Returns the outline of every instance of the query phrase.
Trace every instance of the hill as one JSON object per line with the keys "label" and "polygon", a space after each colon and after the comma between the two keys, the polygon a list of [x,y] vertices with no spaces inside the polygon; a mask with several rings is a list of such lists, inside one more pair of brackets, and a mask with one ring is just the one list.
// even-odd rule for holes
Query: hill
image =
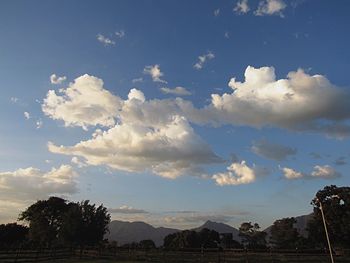
{"label": "hill", "polygon": [[216,231],[217,232],[220,234],[225,233],[232,233],[233,239],[237,241],[240,241],[240,237],[238,236],[239,232],[238,229],[235,228],[229,225],[222,223],[214,222],[209,220],[199,227],[192,229],[192,230],[196,231],[200,231],[205,228]]}
{"label": "hill", "polygon": [[168,228],[161,227],[157,228],[153,227],[153,226],[143,222],[129,222],[114,220],[109,225],[109,233],[104,237],[111,241],[117,241],[119,245],[135,242],[140,242],[141,240],[150,239],[154,241],[157,247],[163,245],[164,237],[170,234],[180,231],[180,230]]}

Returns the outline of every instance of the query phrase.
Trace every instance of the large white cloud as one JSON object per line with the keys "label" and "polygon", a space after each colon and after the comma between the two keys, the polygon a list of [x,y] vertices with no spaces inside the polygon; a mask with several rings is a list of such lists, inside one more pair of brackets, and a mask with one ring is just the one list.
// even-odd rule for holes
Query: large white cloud
{"label": "large white cloud", "polygon": [[146,123],[142,124],[121,123],[102,133],[96,134],[94,138],[86,141],[82,141],[73,146],[68,147],[64,146],[59,146],[49,143],[49,150],[52,152],[83,157],[88,165],[106,165],[112,168],[125,171],[134,172],[150,171],[161,176],[169,178],[175,178],[184,174],[191,174],[196,173],[198,164],[199,165],[222,161],[211,150],[209,146],[195,133],[185,118],[180,116],[173,116],[172,120],[166,124],[155,127]]}
{"label": "large white cloud", "polygon": [[58,94],[53,90],[49,90],[42,106],[43,112],[52,119],[63,120],[66,126],[79,126],[86,128],[90,125],[114,126],[115,122],[115,118],[117,115],[118,109],[120,106],[120,99],[112,94],[103,87],[103,81],[100,79],[86,74],[77,78],[66,88],[60,89]]}
{"label": "large white cloud", "polygon": [[211,123],[215,125],[227,124],[240,125],[246,125],[256,127],[267,127],[272,126],[297,131],[311,131],[324,133],[336,137],[344,137],[350,135],[350,127],[348,123],[350,116],[350,94],[342,89],[330,83],[328,79],[321,75],[309,75],[300,69],[295,72],[289,72],[286,79],[276,79],[275,71],[273,67],[266,67],[256,68],[248,66],[245,72],[245,82],[240,82],[233,78],[230,80],[229,85],[232,89],[232,93],[216,94],[212,94],[211,104],[201,109],[194,108],[191,102],[185,101],[178,103],[189,119],[192,121],[200,124]]}
{"label": "large white cloud", "polygon": [[31,167],[8,172],[0,172],[0,196],[2,200],[9,200],[19,202],[24,202],[41,198],[45,198],[53,194],[73,194],[77,192],[77,184],[76,179],[79,175],[68,165],[62,165],[58,168],[52,168],[50,172],[45,172],[39,169]]}

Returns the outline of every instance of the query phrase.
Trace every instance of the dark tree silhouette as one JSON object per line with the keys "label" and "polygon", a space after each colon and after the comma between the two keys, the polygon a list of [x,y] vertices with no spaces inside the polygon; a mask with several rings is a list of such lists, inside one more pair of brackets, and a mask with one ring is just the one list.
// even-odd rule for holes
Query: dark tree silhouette
{"label": "dark tree silhouette", "polygon": [[11,223],[7,224],[1,224],[0,227],[0,247],[5,248],[12,247],[16,247],[20,245],[25,241],[26,241],[29,229],[26,226],[20,225],[16,223]]}
{"label": "dark tree silhouette", "polygon": [[93,204],[89,204],[88,200],[78,203],[69,203],[68,206],[69,207],[66,213],[63,218],[62,224],[61,235],[62,240],[67,244],[74,245],[83,246],[87,245],[91,246],[99,244],[103,239],[104,234],[108,231],[108,225],[110,221],[110,216],[108,213],[106,208],[101,205],[97,207]]}
{"label": "dark tree silhouette", "polygon": [[254,249],[259,248],[265,248],[266,246],[266,233],[262,231],[259,231],[260,227],[257,223],[252,224],[251,222],[246,222],[242,223],[239,229],[239,235],[242,239],[242,242],[245,247]]}
{"label": "dark tree silhouette", "polygon": [[103,239],[104,234],[108,231],[108,225],[110,221],[110,216],[103,205],[96,207],[95,203],[90,205],[88,200],[79,203],[67,202],[66,200],[56,197],[51,197],[47,200],[38,201],[29,207],[20,215],[19,219],[29,222],[29,238],[40,246],[65,245],[75,246],[96,245],[100,243]]}
{"label": "dark tree silhouette", "polygon": [[59,233],[62,223],[62,219],[65,214],[67,210],[67,201],[61,198],[55,197],[51,197],[47,200],[40,200],[28,207],[25,211],[20,214],[19,219],[25,221],[29,222],[29,239],[35,243],[41,246],[47,246],[49,247],[55,243],[56,243],[59,237]]}
{"label": "dark tree silhouette", "polygon": [[164,247],[168,249],[172,249],[193,248],[214,248],[218,247],[219,241],[220,243],[219,233],[215,231],[204,228],[199,232],[194,231],[190,230],[186,230],[179,232],[174,233],[169,235],[164,238]]}
{"label": "dark tree silhouette", "polygon": [[148,240],[143,240],[139,242],[139,248],[144,249],[152,249],[156,248],[156,246],[153,240],[147,239]]}
{"label": "dark tree silhouette", "polygon": [[318,247],[326,247],[326,240],[324,227],[320,207],[322,205],[330,238],[333,245],[340,247],[350,248],[350,187],[338,187],[334,185],[330,185],[325,187],[317,192],[316,196],[311,203],[314,207],[312,219],[308,223],[307,229],[309,233],[309,242]]}
{"label": "dark tree silhouette", "polygon": [[291,217],[293,218],[285,218],[278,220],[276,220],[273,224],[271,228],[271,234],[270,241],[276,248],[289,249],[293,249],[297,247],[300,239],[299,233],[298,232],[294,225],[296,222],[295,218]]}

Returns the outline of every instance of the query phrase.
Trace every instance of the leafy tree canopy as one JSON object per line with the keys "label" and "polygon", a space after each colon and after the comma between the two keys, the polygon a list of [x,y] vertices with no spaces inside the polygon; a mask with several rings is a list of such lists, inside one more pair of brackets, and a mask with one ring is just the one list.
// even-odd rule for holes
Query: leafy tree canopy
{"label": "leafy tree canopy", "polygon": [[313,217],[309,222],[307,228],[308,229],[310,242],[321,247],[326,247],[326,242],[325,234],[320,207],[322,206],[324,213],[327,227],[332,244],[336,246],[350,248],[350,187],[338,187],[334,185],[330,185],[325,187],[317,192],[316,197],[311,202],[314,208],[313,211]]}

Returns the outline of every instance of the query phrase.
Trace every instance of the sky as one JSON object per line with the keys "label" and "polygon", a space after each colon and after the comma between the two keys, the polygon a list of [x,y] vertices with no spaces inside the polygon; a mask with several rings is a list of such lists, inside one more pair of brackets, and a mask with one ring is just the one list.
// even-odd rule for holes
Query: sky
{"label": "sky", "polygon": [[154,225],[185,229],[198,226],[207,220],[222,222],[238,227],[243,221],[257,222],[264,228],[281,218],[312,213],[310,202],[318,190],[327,185],[349,186],[350,137],[350,81],[348,72],[350,58],[349,1],[303,0],[162,1],[158,0],[98,1],[14,1],[0,2],[0,223],[16,221],[19,213],[35,201],[53,196],[60,196],[72,201],[90,200],[107,207],[113,219],[146,222]]}

